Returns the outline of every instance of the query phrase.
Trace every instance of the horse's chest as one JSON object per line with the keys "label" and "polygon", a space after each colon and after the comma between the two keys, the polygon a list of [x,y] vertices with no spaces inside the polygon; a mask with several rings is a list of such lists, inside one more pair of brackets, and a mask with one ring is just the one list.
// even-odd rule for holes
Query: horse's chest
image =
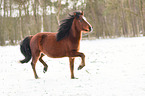
{"label": "horse's chest", "polygon": [[72,44],[72,47],[71,45],[69,49],[71,50],[69,51],[79,51],[80,47],[80,45],[78,44]]}

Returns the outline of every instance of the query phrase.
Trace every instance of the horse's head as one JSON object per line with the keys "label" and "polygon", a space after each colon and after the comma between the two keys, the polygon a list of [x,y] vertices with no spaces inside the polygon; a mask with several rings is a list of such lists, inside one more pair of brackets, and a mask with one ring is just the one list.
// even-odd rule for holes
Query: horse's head
{"label": "horse's head", "polygon": [[70,34],[70,30],[71,28],[71,32],[74,37],[79,34],[76,33],[76,32],[81,33],[82,31],[86,33],[90,32],[94,29],[92,27],[88,22],[84,16],[84,15],[83,11],[78,11],[80,12],[74,12],[73,15],[69,14],[70,16],[66,19],[62,20],[60,25],[59,28],[57,36],[57,41],[62,40],[64,37],[69,35]]}
{"label": "horse's head", "polygon": [[84,16],[84,12],[83,11],[81,12],[74,12],[75,19],[75,23],[77,30],[82,31],[86,33],[94,31],[93,30],[93,29],[89,22],[88,22]]}

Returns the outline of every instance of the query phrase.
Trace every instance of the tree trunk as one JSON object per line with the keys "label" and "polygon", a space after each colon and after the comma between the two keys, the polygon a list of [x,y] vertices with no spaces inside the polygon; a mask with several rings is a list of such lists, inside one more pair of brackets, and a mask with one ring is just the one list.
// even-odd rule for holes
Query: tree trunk
{"label": "tree trunk", "polygon": [[126,38],[128,35],[127,22],[126,23],[125,13],[123,9],[124,8],[123,3],[125,2],[121,1],[121,8],[122,18],[121,17],[122,21],[123,34]]}
{"label": "tree trunk", "polygon": [[23,40],[22,27],[22,18],[21,14],[22,16],[21,11],[22,7],[23,6],[19,5],[19,25],[20,23],[19,27],[20,35],[20,40]]}
{"label": "tree trunk", "polygon": [[60,17],[59,19],[60,15],[61,5],[61,0],[58,0],[58,5],[57,3],[58,8],[57,6],[58,9],[57,10],[56,17],[58,25],[60,25]]}
{"label": "tree trunk", "polygon": [[145,4],[143,0],[140,0],[140,11],[141,21],[141,25],[142,29],[141,27],[142,31],[141,29],[143,36],[145,36],[145,17],[144,8],[144,4]]}
{"label": "tree trunk", "polygon": [[[137,26],[136,21],[136,16],[135,18],[134,14],[130,13],[131,22],[133,35],[134,37],[137,36],[138,36],[137,31],[137,27],[136,24]],[[135,7],[134,3],[135,5],[134,1],[130,0],[128,1],[129,3],[129,5],[131,12],[135,12],[135,8],[133,7]]]}
{"label": "tree trunk", "polygon": [[2,46],[5,45],[5,38],[6,30],[5,32],[6,26],[5,22],[6,23],[5,21],[7,20],[5,20],[6,16],[6,0],[3,0],[4,4],[4,10],[3,8],[4,12],[3,19],[2,18],[2,23],[1,23],[3,26],[1,34],[2,39],[1,37],[1,44]]}
{"label": "tree trunk", "polygon": [[14,35],[13,26],[12,22],[13,24],[12,13],[12,1],[11,0],[9,1],[9,5],[10,9],[9,7],[10,11],[10,15],[9,20],[10,18],[9,22],[10,26],[9,24],[9,40],[11,45],[14,45]]}

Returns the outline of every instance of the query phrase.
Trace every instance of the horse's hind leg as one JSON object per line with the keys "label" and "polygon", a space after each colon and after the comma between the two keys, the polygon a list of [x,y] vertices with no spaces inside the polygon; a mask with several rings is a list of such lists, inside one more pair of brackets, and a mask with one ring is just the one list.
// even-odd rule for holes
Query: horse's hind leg
{"label": "horse's hind leg", "polygon": [[39,59],[39,60],[44,66],[43,72],[45,73],[47,71],[48,67],[48,66],[42,59],[42,57],[45,55],[42,53]]}
{"label": "horse's hind leg", "polygon": [[33,54],[32,57],[32,62],[31,63],[34,74],[36,80],[37,79],[39,78],[36,72],[36,68],[35,70],[36,66],[36,62],[37,62],[40,55],[40,52],[37,51],[34,56]]}

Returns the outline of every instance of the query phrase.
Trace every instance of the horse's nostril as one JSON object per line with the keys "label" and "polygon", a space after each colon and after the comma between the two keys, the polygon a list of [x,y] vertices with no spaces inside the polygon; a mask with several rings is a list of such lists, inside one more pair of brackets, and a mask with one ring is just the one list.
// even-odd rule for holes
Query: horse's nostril
{"label": "horse's nostril", "polygon": [[93,31],[93,27],[89,27],[90,32],[92,32]]}

